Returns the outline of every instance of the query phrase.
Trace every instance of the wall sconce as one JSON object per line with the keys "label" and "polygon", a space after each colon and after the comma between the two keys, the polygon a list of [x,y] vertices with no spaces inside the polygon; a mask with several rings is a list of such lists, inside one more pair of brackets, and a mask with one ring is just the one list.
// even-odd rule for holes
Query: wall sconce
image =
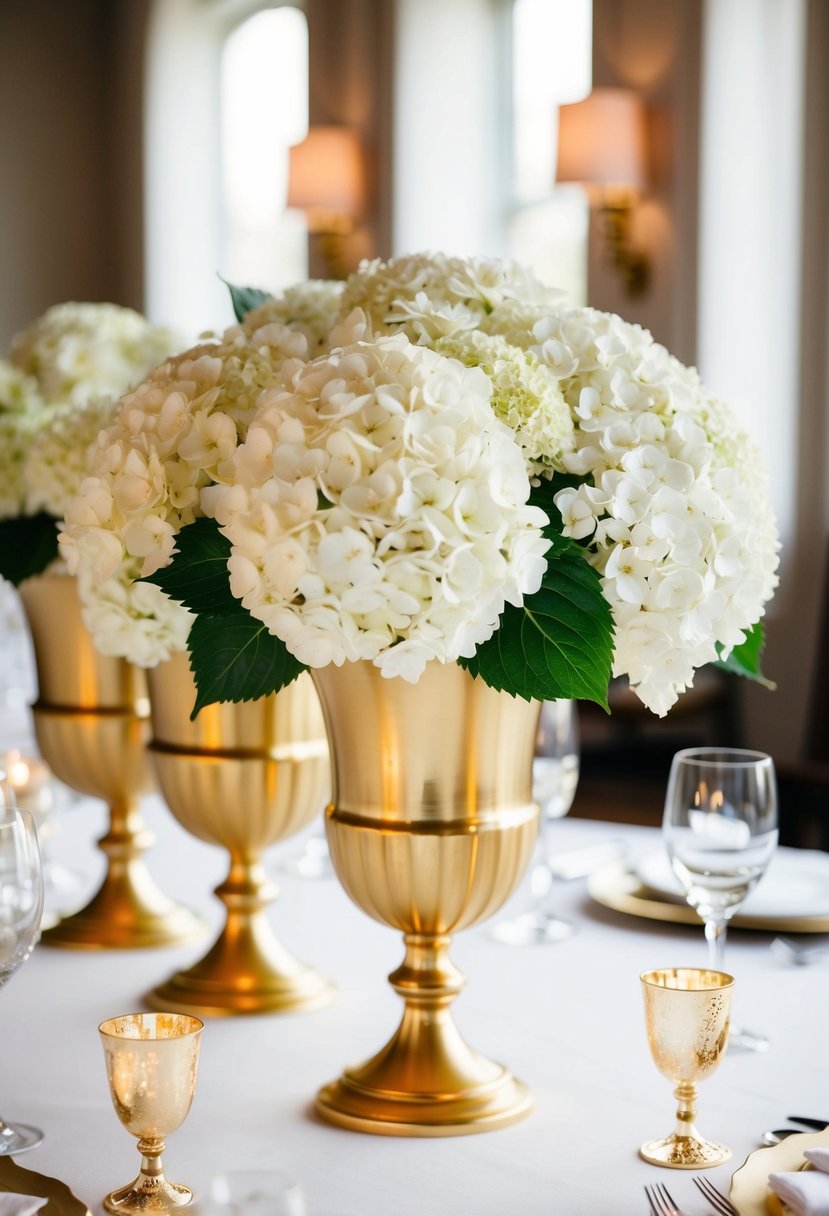
{"label": "wall sconce", "polygon": [[324,262],[328,278],[345,279],[350,270],[344,255],[344,239],[353,229],[364,207],[365,191],[365,172],[363,152],[357,133],[346,127],[322,125],[311,127],[305,140],[289,149],[289,179],[286,206],[305,211],[309,233],[317,237],[319,252]]}
{"label": "wall sconce", "polygon": [[622,276],[628,293],[633,296],[643,293],[648,281],[650,266],[646,253],[633,247],[631,239],[632,212],[646,183],[645,107],[640,94],[619,87],[595,89],[584,101],[560,106],[556,181],[579,183],[587,189],[591,205],[597,207],[602,217],[604,236],[610,261]]}

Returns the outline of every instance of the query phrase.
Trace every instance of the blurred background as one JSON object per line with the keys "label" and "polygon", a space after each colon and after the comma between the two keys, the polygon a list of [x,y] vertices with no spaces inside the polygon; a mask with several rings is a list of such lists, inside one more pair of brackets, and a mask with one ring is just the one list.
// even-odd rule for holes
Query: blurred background
{"label": "blurred background", "polygon": [[821,815],[829,741],[826,567],[829,530],[829,223],[829,3],[819,0],[305,0],[0,0],[0,344],[59,300],[106,300],[132,306],[192,337],[233,319],[221,279],[274,290],[311,275],[341,277],[362,258],[431,249],[519,258],[574,299],[642,324],[738,410],[765,449],[782,533],[781,585],[768,615],[765,666],[776,693],[707,671],[664,722],[645,720],[624,689],[614,689],[614,717],[583,711],[584,778],[579,795],[582,812],[591,813],[590,772],[598,810],[611,813],[620,756],[633,779],[653,770],[660,800],[671,751],[685,742],[743,743],[772,752],[782,771],[809,781]]}

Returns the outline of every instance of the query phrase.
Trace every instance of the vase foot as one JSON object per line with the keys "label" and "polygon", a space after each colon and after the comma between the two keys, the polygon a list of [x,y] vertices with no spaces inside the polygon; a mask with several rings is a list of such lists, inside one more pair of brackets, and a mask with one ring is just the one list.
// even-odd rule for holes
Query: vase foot
{"label": "vase foot", "polygon": [[198,965],[188,971],[178,972],[148,995],[145,999],[151,1008],[162,1010],[170,1009],[203,1017],[269,1014],[312,1011],[326,1007],[336,998],[337,988],[322,975],[310,967],[301,968],[289,975],[246,975],[242,973],[224,976],[200,974]]}
{"label": "vase foot", "polygon": [[501,1068],[498,1077],[486,1084],[464,1092],[440,1094],[390,1092],[370,1089],[358,1083],[346,1071],[340,1079],[322,1088],[317,1095],[316,1110],[325,1121],[349,1130],[372,1134],[405,1137],[442,1137],[475,1134],[506,1127],[523,1119],[533,1108],[533,1097],[528,1087]]}
{"label": "vase foot", "polygon": [[133,889],[115,891],[111,884],[106,884],[86,907],[45,930],[41,939],[44,944],[58,947],[81,949],[123,949],[156,948],[184,944],[203,935],[206,926],[193,912],[169,901],[153,886],[151,901],[137,898]]}

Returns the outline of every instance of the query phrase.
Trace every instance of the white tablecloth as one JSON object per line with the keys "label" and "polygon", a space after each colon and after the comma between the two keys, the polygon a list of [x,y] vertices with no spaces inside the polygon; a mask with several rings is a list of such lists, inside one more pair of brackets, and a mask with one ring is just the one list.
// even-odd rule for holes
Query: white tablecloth
{"label": "white tablecloth", "polygon": [[[646,1211],[642,1184],[663,1179],[692,1215],[709,1211],[685,1175],[651,1168],[636,1156],[639,1142],[672,1129],[672,1090],[650,1061],[645,1038],[638,974],[649,967],[706,964],[702,931],[640,921],[604,910],[589,901],[583,881],[557,884],[558,902],[579,930],[570,940],[548,947],[513,948],[491,942],[483,925],[457,936],[452,956],[469,980],[455,1007],[458,1026],[475,1049],[505,1062],[532,1087],[537,1105],[529,1118],[512,1128],[476,1136],[416,1140],[368,1136],[337,1130],[315,1120],[310,1109],[317,1087],[382,1046],[397,1024],[401,1004],[384,979],[403,956],[397,934],[368,918],[348,900],[336,881],[284,878],[272,919],[288,948],[335,979],[340,991],[336,1004],[313,1014],[208,1021],[204,1034],[197,1096],[187,1122],[168,1141],[167,1175],[199,1190],[223,1170],[259,1167],[286,1170],[302,1180],[313,1216],[551,1216],[635,1216]],[[0,995],[0,1109],[6,1117],[39,1125],[46,1133],[44,1145],[20,1158],[21,1165],[62,1178],[97,1213],[104,1193],[134,1176],[139,1157],[110,1104],[96,1025],[105,1017],[142,1007],[142,995],[177,968],[203,955],[206,942],[175,949],[109,953],[74,952],[40,946]],[[797,969],[779,962],[769,951],[770,934],[731,932],[727,962],[736,977],[735,1018],[771,1036],[772,1049],[765,1055],[728,1054],[716,1075],[701,1086],[699,1125],[704,1132],[733,1146],[734,1162],[708,1175],[723,1187],[766,1128],[781,1125],[789,1113],[829,1117],[829,964]],[[226,855],[187,836],[158,799],[148,799],[145,814],[158,839],[148,861],[158,882],[218,926],[222,912],[211,891],[225,874]],[[92,842],[104,829],[104,808],[91,802],[65,814],[58,856],[85,870],[93,889],[102,864]],[[552,827],[562,850],[620,834],[634,851],[659,844],[654,830],[567,819]],[[503,914],[516,911],[527,898],[522,890]]]}

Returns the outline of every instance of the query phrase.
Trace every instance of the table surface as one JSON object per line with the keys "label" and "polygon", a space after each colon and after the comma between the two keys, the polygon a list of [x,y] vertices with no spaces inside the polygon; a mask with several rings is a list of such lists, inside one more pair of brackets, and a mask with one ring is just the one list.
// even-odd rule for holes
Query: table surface
{"label": "table surface", "polygon": [[[311,1109],[316,1088],[381,1047],[397,1025],[401,1004],[384,979],[403,956],[400,936],[360,912],[334,879],[306,880],[278,875],[279,861],[299,848],[295,839],[268,853],[282,893],[269,914],[286,946],[336,981],[339,999],[319,1013],[210,1020],[204,1032],[197,1093],[190,1116],[168,1143],[167,1175],[203,1193],[212,1176],[230,1169],[279,1169],[298,1177],[307,1192],[310,1216],[549,1216],[639,1216],[647,1211],[642,1185],[664,1180],[691,1216],[708,1212],[687,1175],[652,1168],[636,1156],[640,1142],[671,1130],[674,1105],[669,1084],[657,1072],[647,1052],[638,974],[656,966],[706,965],[702,929],[642,921],[603,909],[590,900],[583,880],[556,883],[555,899],[578,930],[570,939],[547,947],[507,947],[490,941],[485,924],[457,935],[452,956],[469,981],[455,1006],[457,1025],[473,1047],[507,1065],[533,1089],[536,1106],[525,1122],[497,1132],[441,1139],[397,1139],[348,1133],[315,1120]],[[142,995],[177,969],[203,956],[210,939],[174,949],[125,952],[75,952],[41,945],[5,988],[0,999],[0,1107],[5,1117],[35,1124],[46,1132],[43,1145],[19,1159],[22,1166],[61,1178],[97,1214],[104,1194],[134,1177],[138,1163],[134,1142],[118,1122],[110,1103],[96,1027],[105,1017],[142,1008]],[[772,1048],[762,1055],[728,1053],[717,1073],[700,1087],[699,1127],[733,1148],[733,1162],[708,1173],[725,1190],[732,1170],[756,1147],[762,1129],[783,1125],[788,1112],[829,1118],[829,1060],[825,1051],[829,964],[798,968],[779,962],[768,949],[772,934],[730,931],[726,965],[736,975],[735,1019],[771,1036]],[[204,915],[215,935],[222,909],[211,891],[226,873],[226,854],[185,834],[158,798],[148,798],[144,810],[157,841],[147,861],[161,887]],[[99,879],[103,860],[93,844],[106,825],[103,805],[89,800],[66,812],[52,854],[83,871],[90,893]],[[656,830],[568,818],[551,826],[559,851],[614,836],[623,838],[631,854],[659,847]],[[0,715],[4,746],[27,742],[27,714]],[[525,885],[499,915],[520,911],[529,898]]]}

